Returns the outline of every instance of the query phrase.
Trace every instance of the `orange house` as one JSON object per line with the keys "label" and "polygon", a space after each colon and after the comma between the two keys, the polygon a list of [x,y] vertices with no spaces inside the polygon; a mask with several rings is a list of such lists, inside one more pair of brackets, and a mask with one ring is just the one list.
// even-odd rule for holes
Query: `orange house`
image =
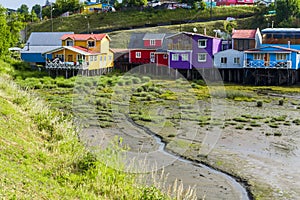
{"label": "orange house", "polygon": [[107,34],[66,34],[61,37],[62,43],[61,47],[45,53],[45,56],[47,61],[46,68],[53,69],[57,68],[62,69],[73,69],[94,71],[101,70],[109,71],[113,66],[114,60],[113,56],[113,52],[110,50],[109,45],[111,40]]}

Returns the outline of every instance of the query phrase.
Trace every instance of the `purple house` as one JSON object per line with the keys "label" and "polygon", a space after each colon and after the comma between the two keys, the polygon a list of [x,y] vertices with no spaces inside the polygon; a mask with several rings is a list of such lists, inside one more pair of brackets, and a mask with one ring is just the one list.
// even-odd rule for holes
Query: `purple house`
{"label": "purple house", "polygon": [[185,32],[181,32],[168,37],[167,36],[169,59],[169,67],[175,69],[181,69],[204,68],[213,68],[213,55],[221,50],[222,46],[222,39],[205,35],[195,33]]}

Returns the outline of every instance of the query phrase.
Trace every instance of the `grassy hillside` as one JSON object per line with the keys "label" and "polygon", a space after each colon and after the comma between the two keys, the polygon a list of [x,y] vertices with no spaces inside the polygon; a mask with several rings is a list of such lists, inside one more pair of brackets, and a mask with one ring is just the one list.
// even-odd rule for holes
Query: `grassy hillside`
{"label": "grassy hillside", "polygon": [[[177,9],[179,10],[147,10],[142,12],[135,10],[111,13],[103,13],[87,15],[80,15],[82,14],[73,15],[69,17],[53,19],[53,31],[73,31],[76,33],[88,32],[88,23],[91,32],[98,32],[109,31],[128,28],[133,28],[139,26],[154,26],[162,24],[171,24],[177,21],[181,21],[184,23],[198,21],[206,21],[211,20],[210,14],[210,10],[198,11],[194,10]],[[256,8],[252,6],[236,6],[232,7],[217,7],[212,10],[212,15],[213,19],[224,19],[229,16],[237,18],[249,16],[253,16]],[[34,31],[51,31],[51,20],[47,20],[39,23],[29,24],[27,28],[27,33],[30,33]]]}
{"label": "grassy hillside", "polygon": [[[12,70],[9,64],[0,61],[0,175],[0,198],[3,199],[143,199],[143,196],[151,196],[155,195],[162,199],[169,199],[160,193],[156,188],[152,187],[143,186],[137,183],[136,176],[130,174],[126,174],[121,171],[116,171],[105,164],[105,160],[109,159],[113,159],[118,156],[109,150],[103,151],[98,158],[87,151],[82,143],[78,141],[77,133],[70,119],[63,117],[61,113],[48,109],[47,105],[33,95],[19,88],[6,73]],[[116,162],[116,166],[121,166],[121,163]]]}

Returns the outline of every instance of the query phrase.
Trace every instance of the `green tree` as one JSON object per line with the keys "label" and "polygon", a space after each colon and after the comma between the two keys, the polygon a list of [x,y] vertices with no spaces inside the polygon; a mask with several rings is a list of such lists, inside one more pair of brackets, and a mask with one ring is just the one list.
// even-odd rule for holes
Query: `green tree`
{"label": "green tree", "polygon": [[299,16],[300,12],[300,1],[296,0],[277,0],[276,3],[276,24],[279,24],[283,22],[287,22],[292,20]]}
{"label": "green tree", "polygon": [[20,36],[20,32],[23,28],[24,29],[26,22],[25,24],[25,20],[24,15],[23,15],[19,13],[11,13],[7,18],[7,23],[10,34],[10,41],[9,39],[10,46],[15,46],[15,45],[19,46],[21,42]]}
{"label": "green tree", "polygon": [[28,14],[29,14],[29,9],[27,5],[26,4],[22,4],[20,8],[17,9],[17,13],[18,12],[25,15]]}
{"label": "green tree", "polygon": [[38,4],[37,4],[33,6],[31,12],[33,11],[40,19],[41,17],[41,6]]}
{"label": "green tree", "polygon": [[122,3],[123,6],[130,7],[137,7],[146,6],[148,2],[147,0],[123,0]]}
{"label": "green tree", "polygon": [[7,24],[7,18],[6,9],[0,6],[0,57],[2,57],[8,54],[9,53],[8,48],[11,47],[11,42],[12,44],[10,29],[8,25]]}

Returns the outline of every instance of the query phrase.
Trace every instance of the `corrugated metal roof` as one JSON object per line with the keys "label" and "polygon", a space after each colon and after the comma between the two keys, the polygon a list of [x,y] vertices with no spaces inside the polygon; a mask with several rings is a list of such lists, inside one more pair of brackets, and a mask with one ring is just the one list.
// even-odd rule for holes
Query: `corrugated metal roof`
{"label": "corrugated metal roof", "polygon": [[[166,38],[173,34],[165,33],[133,33],[130,38],[130,40],[128,45],[128,49],[156,49],[158,48],[163,49],[167,49],[167,42]],[[163,43],[162,42],[162,47],[150,47],[152,46],[146,47],[144,46],[144,42],[145,38],[151,38],[149,37],[153,38],[154,37],[158,37],[156,38],[162,37]],[[148,36],[145,35],[149,34],[148,35]],[[155,35],[157,36],[154,36]]]}
{"label": "corrugated metal roof", "polygon": [[61,45],[61,41],[60,39],[63,35],[68,34],[73,34],[73,32],[32,32],[27,42],[28,45],[28,42],[30,46],[59,46]]}
{"label": "corrugated metal roof", "polygon": [[91,39],[99,41],[103,39],[103,38],[107,36],[107,34],[66,34],[64,35],[59,39],[64,40],[66,40],[64,39],[70,38],[74,40],[87,40]]}
{"label": "corrugated metal roof", "polygon": [[255,35],[257,30],[256,29],[254,30],[234,30],[234,32],[232,34],[232,38],[235,39],[255,39]]}
{"label": "corrugated metal roof", "polygon": [[260,32],[263,33],[284,33],[289,32],[296,33],[300,33],[300,28],[267,28],[265,29],[264,29]]}
{"label": "corrugated metal roof", "polygon": [[28,46],[25,46],[21,51],[21,53],[39,53],[43,54],[44,52],[51,51],[60,47],[62,46],[29,46],[29,50],[28,51]]}
{"label": "corrugated metal roof", "polygon": [[146,33],[143,38],[143,40],[163,40],[166,34],[164,33]]}

